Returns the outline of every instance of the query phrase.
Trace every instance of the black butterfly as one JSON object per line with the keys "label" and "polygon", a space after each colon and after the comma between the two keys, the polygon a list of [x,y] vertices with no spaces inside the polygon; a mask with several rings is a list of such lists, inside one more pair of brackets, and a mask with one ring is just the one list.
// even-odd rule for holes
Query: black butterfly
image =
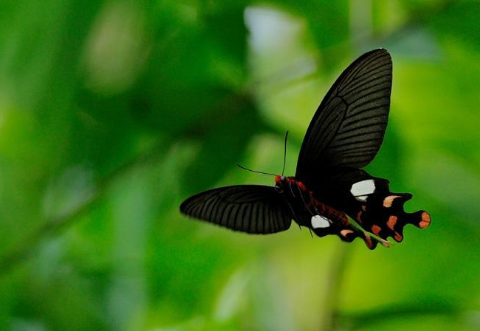
{"label": "black butterfly", "polygon": [[[396,242],[403,241],[403,227],[409,223],[425,229],[430,223],[430,215],[424,211],[406,213],[403,209],[403,204],[413,196],[408,193],[393,193],[389,191],[387,180],[370,176],[367,172],[360,169],[371,162],[381,146],[388,120],[392,79],[392,62],[389,53],[381,48],[364,54],[356,60],[340,75],[319,106],[309,126],[300,151],[295,177],[275,176],[275,187],[255,185],[243,185],[218,188],[202,192],[187,199],[180,206],[181,212],[189,216],[217,224],[238,231],[256,234],[267,234],[288,230],[293,219],[301,226],[307,227],[320,237],[336,233],[343,241],[351,242],[357,237],[362,238],[369,249],[374,249],[379,242],[388,247],[387,237],[393,237]],[[352,225],[347,216],[353,219],[362,229]]]}

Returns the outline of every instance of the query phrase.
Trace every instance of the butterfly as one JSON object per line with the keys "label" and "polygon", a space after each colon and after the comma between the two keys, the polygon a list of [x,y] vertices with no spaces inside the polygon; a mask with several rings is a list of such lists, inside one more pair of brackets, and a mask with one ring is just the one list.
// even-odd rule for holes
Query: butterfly
{"label": "butterfly", "polygon": [[361,169],[372,161],[382,144],[388,120],[392,80],[392,62],[390,54],[384,49],[376,49],[362,55],[346,68],[327,93],[317,110],[309,126],[300,150],[295,176],[276,175],[274,186],[244,185],[221,187],[205,191],[190,197],[181,204],[180,211],[187,216],[206,221],[237,231],[253,234],[272,234],[289,229],[292,219],[301,227],[307,227],[318,236],[337,235],[344,241],[351,242],[356,238],[362,238],[369,249],[375,249],[378,243],[389,246],[388,236],[398,242],[403,241],[403,230],[406,224],[412,224],[420,228],[429,227],[431,220],[430,215],[423,210],[411,213],[405,212],[403,208],[405,202],[413,197],[410,193],[390,193],[388,180],[372,176]]}

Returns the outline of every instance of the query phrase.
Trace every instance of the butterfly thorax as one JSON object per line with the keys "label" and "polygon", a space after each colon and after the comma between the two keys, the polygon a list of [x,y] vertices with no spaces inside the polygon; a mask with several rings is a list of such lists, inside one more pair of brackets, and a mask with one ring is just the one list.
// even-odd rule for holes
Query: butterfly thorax
{"label": "butterfly thorax", "polygon": [[275,178],[275,188],[277,192],[283,195],[293,212],[293,218],[299,225],[308,227],[314,231],[318,236],[324,236],[339,228],[344,226],[349,223],[346,215],[321,201],[317,198],[314,192],[310,190],[305,184],[294,177],[289,177],[277,175]]}

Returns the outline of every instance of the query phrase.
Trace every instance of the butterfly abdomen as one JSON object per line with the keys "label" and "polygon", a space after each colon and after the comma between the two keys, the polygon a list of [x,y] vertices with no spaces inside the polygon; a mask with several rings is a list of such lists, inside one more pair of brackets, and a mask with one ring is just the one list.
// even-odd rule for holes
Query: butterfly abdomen
{"label": "butterfly abdomen", "polygon": [[313,191],[308,188],[303,182],[298,180],[294,177],[285,177],[276,180],[277,184],[281,184],[282,192],[285,196],[294,212],[294,219],[299,225],[308,227],[313,230],[317,235],[322,236],[338,232],[342,228],[349,225],[348,219],[346,214],[326,204],[318,199]]}

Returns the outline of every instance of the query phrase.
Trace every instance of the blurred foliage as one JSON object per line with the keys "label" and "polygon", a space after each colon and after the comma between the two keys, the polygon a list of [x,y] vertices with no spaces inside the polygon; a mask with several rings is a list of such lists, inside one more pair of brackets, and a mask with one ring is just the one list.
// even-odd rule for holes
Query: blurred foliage
{"label": "blurred foliage", "polygon": [[[477,90],[480,85],[480,1],[321,0],[217,1],[196,0],[170,1],[17,0],[0,2],[0,330],[153,330],[157,331],[210,330],[478,330],[480,326],[480,208],[477,200],[480,195],[480,101]],[[428,230],[407,229],[405,242],[391,248],[368,251],[360,241],[347,245],[335,238],[314,238],[297,228],[272,236],[248,236],[187,219],[178,213],[179,203],[191,193],[218,185],[248,183],[272,185],[271,178],[240,171],[237,162],[262,171],[279,172],[282,166],[283,132],[291,130],[286,173],[293,174],[298,151],[307,126],[322,96],[343,68],[364,51],[381,46],[391,50],[394,62],[394,83],[390,121],[384,145],[369,169],[376,176],[389,178],[394,191],[415,193],[408,210],[425,209],[432,213],[433,223]]]}

